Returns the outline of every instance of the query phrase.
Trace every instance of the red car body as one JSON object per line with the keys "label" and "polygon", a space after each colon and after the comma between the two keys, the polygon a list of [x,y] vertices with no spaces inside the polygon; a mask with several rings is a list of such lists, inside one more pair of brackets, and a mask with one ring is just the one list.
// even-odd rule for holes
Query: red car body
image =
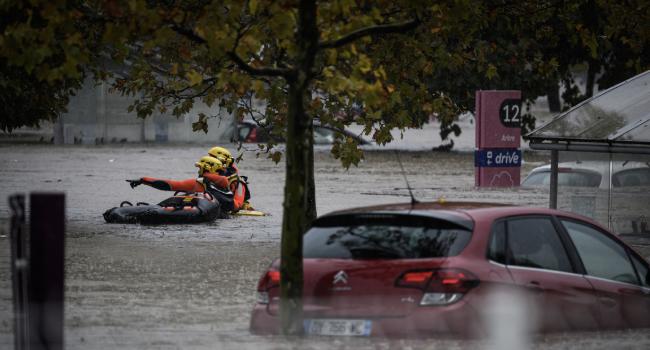
{"label": "red car body", "polygon": [[[482,336],[489,327],[485,314],[494,291],[516,291],[538,311],[525,314],[536,331],[542,332],[650,327],[650,276],[647,262],[617,237],[593,221],[570,213],[549,209],[502,206],[478,203],[419,203],[414,205],[402,204],[361,208],[332,213],[319,218],[305,235],[304,290],[303,306],[306,332],[325,335],[354,335],[400,337],[424,337],[442,335]],[[279,332],[279,261],[275,260],[258,284],[258,301],[253,310],[249,329],[255,334],[275,334]],[[390,245],[405,255],[403,247],[415,247],[416,255],[407,257],[391,256]],[[341,258],[328,256],[335,246],[349,249],[352,255]],[[422,252],[435,251],[449,253],[439,257],[417,257]],[[613,264],[625,265],[626,255],[630,265],[621,274]],[[320,243],[313,243],[310,233],[322,235]],[[380,234],[392,237],[379,245],[377,238]],[[422,234],[426,232],[434,232],[432,241]],[[427,249],[419,249],[423,242],[429,245]],[[610,247],[612,258],[605,253]],[[429,226],[424,232],[419,226]]]}

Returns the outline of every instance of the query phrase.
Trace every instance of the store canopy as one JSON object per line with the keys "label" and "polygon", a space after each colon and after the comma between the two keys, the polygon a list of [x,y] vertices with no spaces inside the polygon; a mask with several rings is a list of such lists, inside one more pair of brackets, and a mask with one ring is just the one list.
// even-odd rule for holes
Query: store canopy
{"label": "store canopy", "polygon": [[559,115],[549,122],[523,137],[530,141],[531,149],[548,150],[583,151],[618,153],[645,153],[650,154],[650,70],[649,70],[604,91]]}

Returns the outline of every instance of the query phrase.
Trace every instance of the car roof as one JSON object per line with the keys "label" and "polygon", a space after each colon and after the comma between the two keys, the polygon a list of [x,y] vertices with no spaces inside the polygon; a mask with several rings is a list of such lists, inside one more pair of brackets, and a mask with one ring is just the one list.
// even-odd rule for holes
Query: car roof
{"label": "car roof", "polygon": [[468,229],[473,229],[476,221],[489,221],[503,217],[533,215],[554,215],[578,219],[603,228],[601,225],[589,218],[568,212],[540,207],[524,207],[511,204],[482,202],[432,201],[434,202],[400,203],[395,203],[353,208],[332,212],[318,218],[313,225],[318,225],[319,221],[330,219],[336,216],[380,215],[385,214],[421,216],[451,222]]}
{"label": "car roof", "polygon": [[353,208],[333,212],[332,214],[347,213],[353,213],[379,211],[399,211],[414,212],[438,210],[462,210],[484,208],[514,206],[510,204],[483,202],[465,202],[440,200],[439,201],[421,202],[409,203],[411,202],[393,203]]}
{"label": "car roof", "polygon": [[[499,207],[510,207],[512,205],[496,203],[474,202],[458,202],[437,201],[433,202],[399,203],[386,204],[354,208],[337,211],[327,214],[319,218],[321,222],[336,216],[356,216],[371,215],[375,216],[388,214],[389,215],[402,215],[417,216],[447,221],[451,222],[470,230],[474,228],[474,221],[467,211],[479,209],[483,209]],[[314,224],[318,225],[319,221]]]}
{"label": "car roof", "polygon": [[[593,171],[601,173],[609,171],[609,161],[605,160],[603,161],[580,161],[562,162],[558,164],[558,167],[573,170],[578,170]],[[633,161],[615,161],[614,164],[619,164],[625,169],[618,169],[617,172],[630,169],[647,168],[650,166],[646,163]],[[530,173],[541,171],[550,171],[551,165],[547,164],[532,169]]]}

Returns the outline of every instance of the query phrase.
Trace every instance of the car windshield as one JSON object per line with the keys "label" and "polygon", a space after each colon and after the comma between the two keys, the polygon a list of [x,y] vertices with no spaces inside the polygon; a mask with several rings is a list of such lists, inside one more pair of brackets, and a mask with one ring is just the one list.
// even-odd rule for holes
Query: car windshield
{"label": "car windshield", "polygon": [[406,259],[429,258],[453,256],[459,254],[469,241],[472,231],[452,226],[443,222],[439,225],[411,225],[400,223],[377,222],[377,223],[368,222],[363,224],[321,227],[314,227],[308,231],[304,237],[304,243],[303,254],[305,258],[367,259]]}
{"label": "car windshield", "polygon": [[[558,186],[585,187],[598,187],[601,182],[601,175],[595,172],[577,171],[558,172]],[[539,171],[532,174],[522,182],[522,186],[536,186],[549,185],[551,172],[549,171]]]}

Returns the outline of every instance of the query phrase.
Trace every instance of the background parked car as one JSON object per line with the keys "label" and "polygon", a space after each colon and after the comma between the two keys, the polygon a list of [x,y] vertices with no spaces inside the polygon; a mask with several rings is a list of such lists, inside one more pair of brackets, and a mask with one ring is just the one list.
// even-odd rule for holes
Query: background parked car
{"label": "background parked car", "polygon": [[[563,162],[558,165],[558,186],[583,187],[595,187],[604,189],[609,188],[609,162],[584,161],[580,162]],[[611,179],[612,187],[650,186],[650,168],[648,164],[640,162],[620,162],[613,162],[613,173]],[[550,165],[546,165],[534,168],[521,183],[521,187],[549,186],[551,172]]]}
{"label": "background parked car", "polygon": [[[233,142],[254,143],[265,143],[272,139],[277,142],[284,142],[284,140],[280,137],[272,135],[270,131],[270,127],[262,127],[252,120],[238,121],[237,130]],[[371,143],[371,142],[358,135],[357,135],[346,130],[342,130],[327,126],[322,125],[318,122],[314,122],[314,144],[333,144],[337,134],[354,139],[361,145],[366,145]]]}
{"label": "background parked car", "polygon": [[[345,336],[406,336],[427,337],[441,334],[484,335],[488,325],[514,326],[501,319],[486,319],[486,310],[490,310],[495,293],[523,294],[523,299],[532,305],[521,322],[531,321],[531,327],[542,332],[650,327],[650,267],[642,257],[607,230],[591,220],[574,214],[550,209],[501,206],[483,203],[417,203],[368,207],[334,213],[318,218],[304,236],[304,327],[307,334]],[[275,260],[258,283],[258,299],[251,316],[251,331],[258,334],[279,333],[279,261]],[[503,308],[524,307],[520,305],[505,304]],[[508,304],[515,298],[505,297]]]}
{"label": "background parked car", "polygon": [[[633,161],[613,161],[611,165],[611,175],[609,161],[581,161],[579,162],[563,162],[558,165],[558,207],[569,211],[587,216],[609,226],[614,231],[620,234],[650,234],[650,227],[647,218],[650,214],[650,210],[647,204],[650,199],[649,195],[650,183],[650,167],[647,162]],[[520,185],[524,188],[543,188],[548,189],[550,185],[550,164],[533,169]]]}

